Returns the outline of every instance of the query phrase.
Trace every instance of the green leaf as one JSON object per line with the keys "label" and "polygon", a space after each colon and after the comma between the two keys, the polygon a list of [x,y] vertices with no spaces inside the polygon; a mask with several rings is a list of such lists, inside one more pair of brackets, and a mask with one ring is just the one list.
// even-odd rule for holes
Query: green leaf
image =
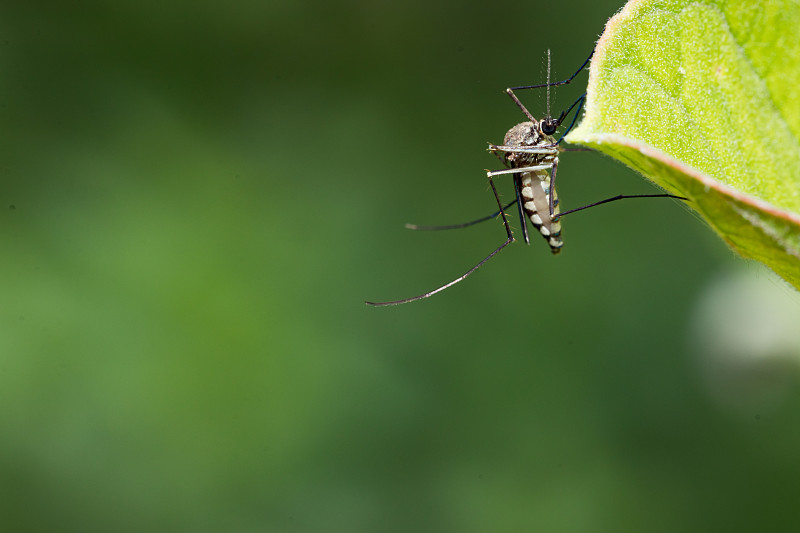
{"label": "green leaf", "polygon": [[567,142],[585,145],[617,158],[668,191],[691,199],[689,203],[731,247],[743,256],[760,260],[800,290],[800,91],[800,3],[796,0],[703,0],[642,0],[629,2],[618,15],[610,19],[594,53],[590,70],[585,119],[566,137]]}

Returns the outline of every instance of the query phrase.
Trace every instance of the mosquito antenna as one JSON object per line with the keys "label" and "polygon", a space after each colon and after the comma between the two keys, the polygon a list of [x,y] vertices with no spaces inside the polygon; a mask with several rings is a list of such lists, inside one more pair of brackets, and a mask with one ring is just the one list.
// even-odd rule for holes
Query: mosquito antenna
{"label": "mosquito antenna", "polygon": [[547,52],[547,73],[546,104],[546,117],[547,119],[551,118],[550,111],[550,91],[551,83],[550,85],[551,67],[551,51],[548,47]]}

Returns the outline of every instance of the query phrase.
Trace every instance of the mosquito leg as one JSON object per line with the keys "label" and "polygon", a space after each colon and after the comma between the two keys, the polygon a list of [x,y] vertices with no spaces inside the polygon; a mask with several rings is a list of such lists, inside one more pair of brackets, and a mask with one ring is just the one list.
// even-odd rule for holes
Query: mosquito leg
{"label": "mosquito leg", "polygon": [[554,213],[555,182],[558,163],[558,157],[554,158],[550,175],[549,188],[548,196],[549,198],[549,213],[552,220]]}
{"label": "mosquito leg", "polygon": [[[407,229],[423,231],[432,231],[456,229],[464,228],[486,221],[493,219],[500,215],[501,211],[497,211],[489,215],[478,219],[463,223],[448,225],[431,226],[411,224],[404,224]],[[516,198],[503,207],[503,210],[506,210],[517,202]]]}
{"label": "mosquito leg", "polygon": [[535,123],[539,121],[531,114],[514,93],[512,88],[507,88],[506,92],[512,100],[522,111],[530,121]]}
{"label": "mosquito leg", "polygon": [[506,168],[510,168],[509,162],[505,159],[504,155],[501,155],[500,150],[496,150],[494,149],[498,146],[490,144],[489,143],[490,148],[488,150],[497,157],[500,161]]}
{"label": "mosquito leg", "polygon": [[491,178],[491,177],[499,175],[510,174],[520,174],[537,170],[546,170],[551,168],[552,164],[549,163],[547,164],[530,166],[526,167],[515,168],[511,168],[503,170],[493,171],[487,171],[487,176]]}
{"label": "mosquito leg", "polygon": [[583,70],[591,60],[593,56],[594,50],[593,50],[584,62],[574,74],[565,80],[554,82],[550,82],[543,84],[532,85],[513,87],[506,90],[508,91],[530,89],[558,86],[568,84],[583,71]]}
{"label": "mosquito leg", "polygon": [[494,145],[490,144],[488,150],[496,154],[497,152],[510,153],[536,154],[549,155],[556,155],[560,150],[557,145],[557,142],[552,144],[548,144],[532,146],[520,146],[498,145]]}
{"label": "mosquito leg", "polygon": [[568,116],[572,109],[577,105],[577,109],[570,124],[560,137],[555,144],[558,145],[571,130],[575,124],[579,116],[586,99],[586,92],[574,102],[566,112],[564,112],[559,120],[560,124],[564,117]]}
{"label": "mosquito leg", "polygon": [[521,195],[522,184],[519,175],[514,175],[514,184],[517,204],[519,217],[524,239],[526,244],[530,245],[527,224],[527,218],[525,215],[523,207],[523,201]]}
{"label": "mosquito leg", "polygon": [[497,191],[491,176],[488,176],[489,182],[495,198],[499,209],[502,216],[504,226],[506,230],[508,239],[506,243],[501,246],[498,250],[510,243],[514,241],[514,238],[508,222],[507,216],[503,208]]}
{"label": "mosquito leg", "polygon": [[395,301],[383,302],[364,302],[369,306],[388,306],[399,305],[427,298],[444,290],[462,281],[482,266],[504,248],[515,240],[512,233],[504,210],[491,176],[488,178],[499,209],[503,219],[503,223],[507,233],[507,240],[477,264],[461,276],[444,285],[426,293],[413,297]]}
{"label": "mosquito leg", "polygon": [[669,194],[643,194],[641,195],[619,195],[580,207],[565,211],[559,214],[556,219],[569,214],[596,206],[603,204],[612,202],[623,199],[634,198],[672,198],[687,201],[691,201],[687,198]]}
{"label": "mosquito leg", "polygon": [[[478,219],[463,223],[448,225],[420,225],[408,223],[404,225],[407,229],[425,231],[434,231],[456,229],[464,228],[495,218],[510,207],[519,201],[519,192],[516,177],[515,180],[515,186],[517,195],[517,199],[510,202],[500,210],[489,215]],[[516,174],[531,170],[530,168],[526,169],[522,169],[506,168],[508,169],[497,171],[487,171],[487,176],[490,178],[498,173],[503,174]],[[498,152],[493,152],[504,165],[508,166],[507,162]],[[551,165],[540,165],[542,166],[531,167],[534,169],[548,169]],[[524,236],[527,237],[527,227],[525,227],[523,217],[523,228]],[[526,238],[526,244],[530,240]]]}
{"label": "mosquito leg", "polygon": [[591,148],[587,148],[583,147],[579,148],[571,146],[572,147],[562,148],[564,147],[559,147],[559,153],[564,152],[597,152],[597,150]]}

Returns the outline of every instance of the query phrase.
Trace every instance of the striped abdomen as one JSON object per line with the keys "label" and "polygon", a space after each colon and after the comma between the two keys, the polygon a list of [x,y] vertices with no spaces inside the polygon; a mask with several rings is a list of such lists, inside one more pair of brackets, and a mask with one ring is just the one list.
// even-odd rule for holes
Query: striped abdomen
{"label": "striped abdomen", "polygon": [[[523,209],[533,225],[547,241],[553,254],[559,253],[563,244],[561,237],[561,225],[559,220],[554,220],[550,217],[549,204],[549,193],[550,178],[547,170],[537,170],[521,174],[521,196],[523,200]],[[554,218],[559,214],[558,198],[556,192],[553,190]]]}

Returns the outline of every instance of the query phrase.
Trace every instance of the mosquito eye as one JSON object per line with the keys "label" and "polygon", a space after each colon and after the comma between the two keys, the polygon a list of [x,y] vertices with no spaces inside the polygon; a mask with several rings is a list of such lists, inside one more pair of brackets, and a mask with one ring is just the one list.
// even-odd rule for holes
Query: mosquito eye
{"label": "mosquito eye", "polygon": [[550,135],[554,134],[558,126],[557,122],[550,120],[543,120],[540,127],[542,132],[546,135]]}

